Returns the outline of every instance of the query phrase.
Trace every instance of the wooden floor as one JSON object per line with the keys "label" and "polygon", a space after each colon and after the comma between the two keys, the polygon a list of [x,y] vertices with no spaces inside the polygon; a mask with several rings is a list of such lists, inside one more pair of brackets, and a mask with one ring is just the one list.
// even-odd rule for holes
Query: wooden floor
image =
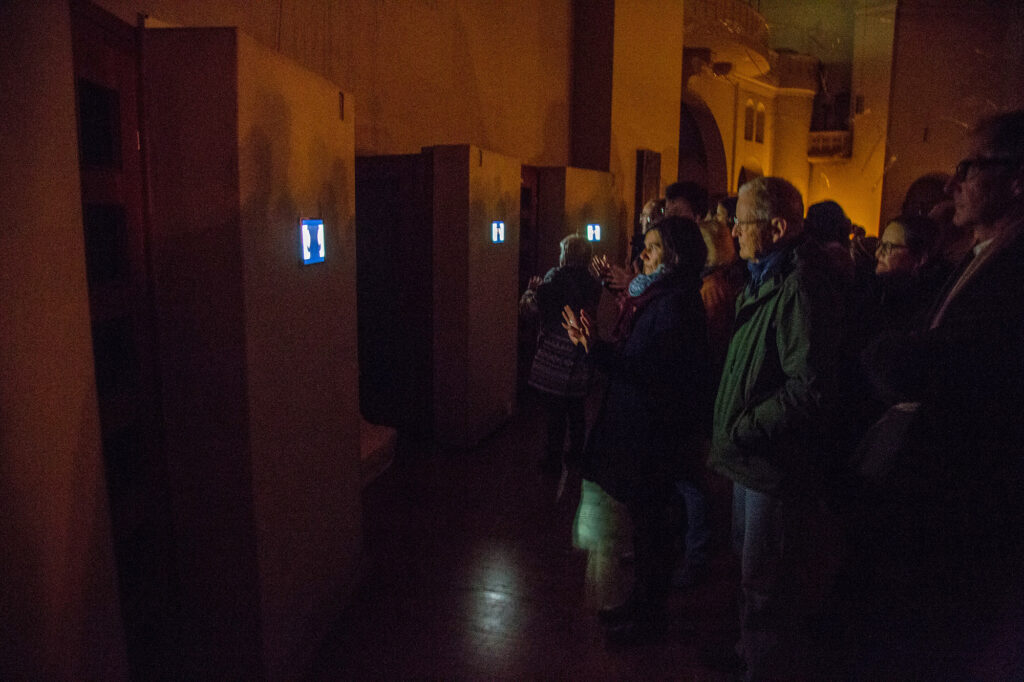
{"label": "wooden floor", "polygon": [[543,679],[601,680],[634,679],[727,680],[729,676],[700,666],[698,650],[732,644],[737,636],[737,562],[726,547],[727,502],[720,487],[713,514],[718,525],[710,580],[689,593],[675,592],[671,599],[668,641],[625,649],[607,648],[595,611],[600,605],[617,602],[629,588],[631,568],[620,556],[629,549],[628,524],[621,510],[596,487],[570,475],[559,492],[559,476],[541,473],[536,465],[542,436],[542,417],[529,399],[507,426],[471,452],[426,451],[423,447],[401,443],[393,465],[364,492],[365,575],[348,608],[332,630],[317,658],[313,679],[444,679],[448,680]]}

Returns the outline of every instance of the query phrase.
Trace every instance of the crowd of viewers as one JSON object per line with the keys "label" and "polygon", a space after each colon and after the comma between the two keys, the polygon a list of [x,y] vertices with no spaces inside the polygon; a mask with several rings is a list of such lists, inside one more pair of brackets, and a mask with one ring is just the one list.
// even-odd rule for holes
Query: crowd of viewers
{"label": "crowd of viewers", "polygon": [[[733,649],[705,652],[709,662],[751,679],[1024,679],[1024,542],[1024,458],[1024,110],[983,119],[968,135],[968,152],[951,175],[925,175],[909,188],[900,214],[885,223],[878,237],[869,237],[831,200],[805,208],[799,190],[781,177],[758,177],[709,207],[705,190],[693,183],[674,183],[662,198],[645,204],[627,262],[622,265],[592,255],[589,242],[572,235],[562,240],[560,266],[531,281],[522,303],[542,316],[540,339],[528,382],[544,396],[548,422],[544,468],[574,467],[629,509],[633,532],[634,586],[628,600],[599,610],[610,643],[629,645],[665,637],[667,599],[672,587],[695,588],[708,574],[708,468],[732,483],[732,546],[740,556],[740,638]],[[605,375],[604,396],[588,435],[584,437],[584,403],[593,368]],[[615,328],[597,333],[595,319],[603,284],[619,305]],[[685,531],[679,532],[677,507],[685,511]]]}

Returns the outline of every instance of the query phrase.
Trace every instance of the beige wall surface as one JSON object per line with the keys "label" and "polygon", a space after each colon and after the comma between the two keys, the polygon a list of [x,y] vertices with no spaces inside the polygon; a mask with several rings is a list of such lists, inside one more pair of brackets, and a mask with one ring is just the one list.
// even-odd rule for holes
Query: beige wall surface
{"label": "beige wall surface", "polygon": [[102,458],[90,328],[76,136],[70,24],[67,2],[0,2],[0,174],[0,349],[0,567],[0,679],[127,679],[127,662],[119,608]]}
{"label": "beige wall surface", "polygon": [[155,30],[146,36],[146,109],[150,191],[154,301],[158,321],[164,425],[163,445],[168,462],[184,620],[188,625],[182,658],[184,669],[194,675],[203,670],[215,676],[238,670],[245,675],[259,674],[259,577],[253,509],[252,465],[247,392],[244,288],[238,193],[237,96],[237,38],[234,29],[182,30]]}
{"label": "beige wall surface", "polygon": [[[471,447],[501,424],[510,413],[515,397],[515,388],[520,208],[519,203],[521,161],[472,146],[446,146],[427,149],[433,167],[434,263],[433,295],[434,307],[434,438],[441,444],[461,448]],[[496,244],[491,240],[491,221],[505,221],[505,242]]]}
{"label": "beige wall surface", "polygon": [[[360,504],[358,374],[356,340],[354,186],[354,121],[349,110],[341,120],[338,87],[241,34],[238,45],[238,154],[249,411],[257,549],[260,571],[261,631],[266,669],[271,680],[305,670],[342,601],[353,588],[360,551]],[[325,226],[325,263],[300,266],[298,216],[323,218]]]}
{"label": "beige wall surface", "polygon": [[611,258],[616,254],[621,238],[618,220],[618,203],[615,197],[614,180],[610,173],[570,167],[540,169],[538,194],[540,199],[537,230],[538,252],[538,273],[532,273],[542,276],[550,269],[557,266],[560,253],[560,240],[573,233],[585,236],[586,224],[595,222],[601,225],[602,234],[600,242],[593,244],[595,254],[607,253]]}
{"label": "beige wall surface", "polygon": [[360,107],[356,128],[356,152],[367,155],[416,153],[422,146],[471,143],[517,157],[533,165],[565,165],[568,161],[571,20],[570,1],[530,0],[497,3],[460,0],[418,0],[382,2],[378,0],[315,0],[311,2],[252,3],[241,0],[99,0],[99,4],[132,24],[140,11],[157,21],[184,26],[233,26],[353,94]]}
{"label": "beige wall surface", "polygon": [[886,137],[889,118],[893,36],[896,2],[866,3],[856,11],[852,94],[854,99],[863,96],[863,111],[852,115],[852,157],[847,160],[812,164],[806,205],[829,199],[837,201],[854,223],[865,227],[869,234],[877,234],[881,205],[883,180],[887,164]]}
{"label": "beige wall surface", "polygon": [[[321,638],[354,583],[360,555],[360,458],[357,385],[354,206],[354,126],[351,117],[341,118],[339,88],[232,29],[158,29],[147,32],[147,75],[156,299],[161,328],[167,452],[171,467],[187,622],[195,640],[187,670],[291,677],[307,670]],[[326,263],[301,267],[298,217],[324,218]]]}
{"label": "beige wall surface", "polygon": [[[593,244],[595,253],[608,253],[609,257],[616,246],[631,236],[631,229],[623,230],[619,222],[614,197],[614,178],[607,173],[569,167],[565,169],[566,187],[563,213],[565,230],[563,236],[574,232],[586,237],[586,224],[593,222],[601,224],[601,240]],[[557,243],[553,253],[557,260],[558,251]]]}
{"label": "beige wall surface", "polygon": [[[466,444],[475,444],[502,424],[512,412],[516,388],[516,358],[518,315],[518,279],[520,210],[521,160],[474,147],[469,147],[468,280],[466,284],[468,297],[467,342],[468,381],[466,394],[468,411]],[[496,244],[491,241],[491,224],[492,220],[503,220],[506,225],[505,243]]]}
{"label": "beige wall surface", "polygon": [[735,194],[738,169],[735,158],[738,145],[742,140],[742,118],[744,101],[739,103],[739,109],[737,114],[737,102],[740,97],[739,85],[735,78],[731,79],[723,76],[716,76],[705,69],[688,79],[687,88],[691,94],[703,101],[713,115],[721,137],[726,162],[727,186],[730,193]]}
{"label": "beige wall surface", "polygon": [[[636,153],[638,149],[648,149],[661,153],[662,188],[676,180],[678,163],[680,96],[679,85],[682,81],[682,67],[683,3],[679,0],[621,0],[615,5],[613,76],[611,130],[611,157],[608,170],[614,175],[618,212],[618,225],[634,225],[634,199],[636,176]],[[623,257],[627,244],[621,234],[616,259]]]}
{"label": "beige wall surface", "polygon": [[1020,67],[1024,41],[1024,7],[1017,3],[964,3],[945,0],[917,0],[901,3],[897,16],[896,41],[894,48],[892,111],[888,129],[888,157],[891,162],[886,173],[882,209],[882,221],[897,215],[909,184],[923,174],[936,171],[950,173],[962,154],[965,131],[980,118],[1000,109],[1024,106],[1024,74]]}
{"label": "beige wall surface", "polygon": [[765,142],[771,153],[771,174],[785,178],[794,184],[806,200],[808,196],[808,184],[809,166],[807,158],[808,132],[811,120],[813,105],[813,93],[808,91],[784,91],[777,94],[769,108],[765,133]]}
{"label": "beige wall surface", "polygon": [[[433,237],[433,376],[434,437],[441,443],[458,445],[464,443],[469,426],[467,396],[469,377],[468,361],[469,249],[468,243],[470,180],[469,164],[470,149],[466,146],[447,146],[424,150],[429,156],[433,181],[432,209]],[[478,229],[489,229],[486,225]]]}

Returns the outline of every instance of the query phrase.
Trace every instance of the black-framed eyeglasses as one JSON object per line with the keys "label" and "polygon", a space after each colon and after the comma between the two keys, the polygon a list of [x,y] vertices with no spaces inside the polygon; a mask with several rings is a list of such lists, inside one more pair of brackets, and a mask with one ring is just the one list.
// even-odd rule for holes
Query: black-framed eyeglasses
{"label": "black-framed eyeglasses", "polygon": [[965,181],[972,167],[982,168],[991,166],[1002,165],[1012,165],[1018,162],[1014,159],[994,157],[976,157],[961,160],[955,168],[954,177],[959,183]]}
{"label": "black-framed eyeglasses", "polygon": [[879,241],[876,247],[876,253],[883,255],[887,255],[895,250],[906,249],[910,248],[906,245],[902,245],[889,242],[883,242]]}

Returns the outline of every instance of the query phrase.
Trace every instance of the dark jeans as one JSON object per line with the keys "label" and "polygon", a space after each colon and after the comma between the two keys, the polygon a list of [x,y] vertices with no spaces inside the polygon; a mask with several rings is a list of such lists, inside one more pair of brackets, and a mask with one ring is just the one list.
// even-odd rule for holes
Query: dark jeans
{"label": "dark jeans", "polygon": [[708,521],[707,496],[703,482],[698,480],[681,480],[676,482],[676,490],[683,503],[685,509],[686,525],[684,538],[685,560],[687,565],[697,567],[706,565],[708,561],[708,547],[711,537],[711,528]]}
{"label": "dark jeans", "polygon": [[741,630],[741,645],[746,662],[748,680],[781,679],[813,679],[811,648],[811,625],[817,610],[831,589],[838,551],[837,532],[831,516],[820,502],[811,498],[804,500],[782,499],[735,484],[734,494],[743,500],[743,526]]}
{"label": "dark jeans", "polygon": [[570,397],[541,393],[546,419],[547,432],[545,452],[547,458],[553,460],[561,460],[567,430],[569,437],[569,446],[567,458],[569,463],[578,463],[582,454],[585,438],[585,398]]}

